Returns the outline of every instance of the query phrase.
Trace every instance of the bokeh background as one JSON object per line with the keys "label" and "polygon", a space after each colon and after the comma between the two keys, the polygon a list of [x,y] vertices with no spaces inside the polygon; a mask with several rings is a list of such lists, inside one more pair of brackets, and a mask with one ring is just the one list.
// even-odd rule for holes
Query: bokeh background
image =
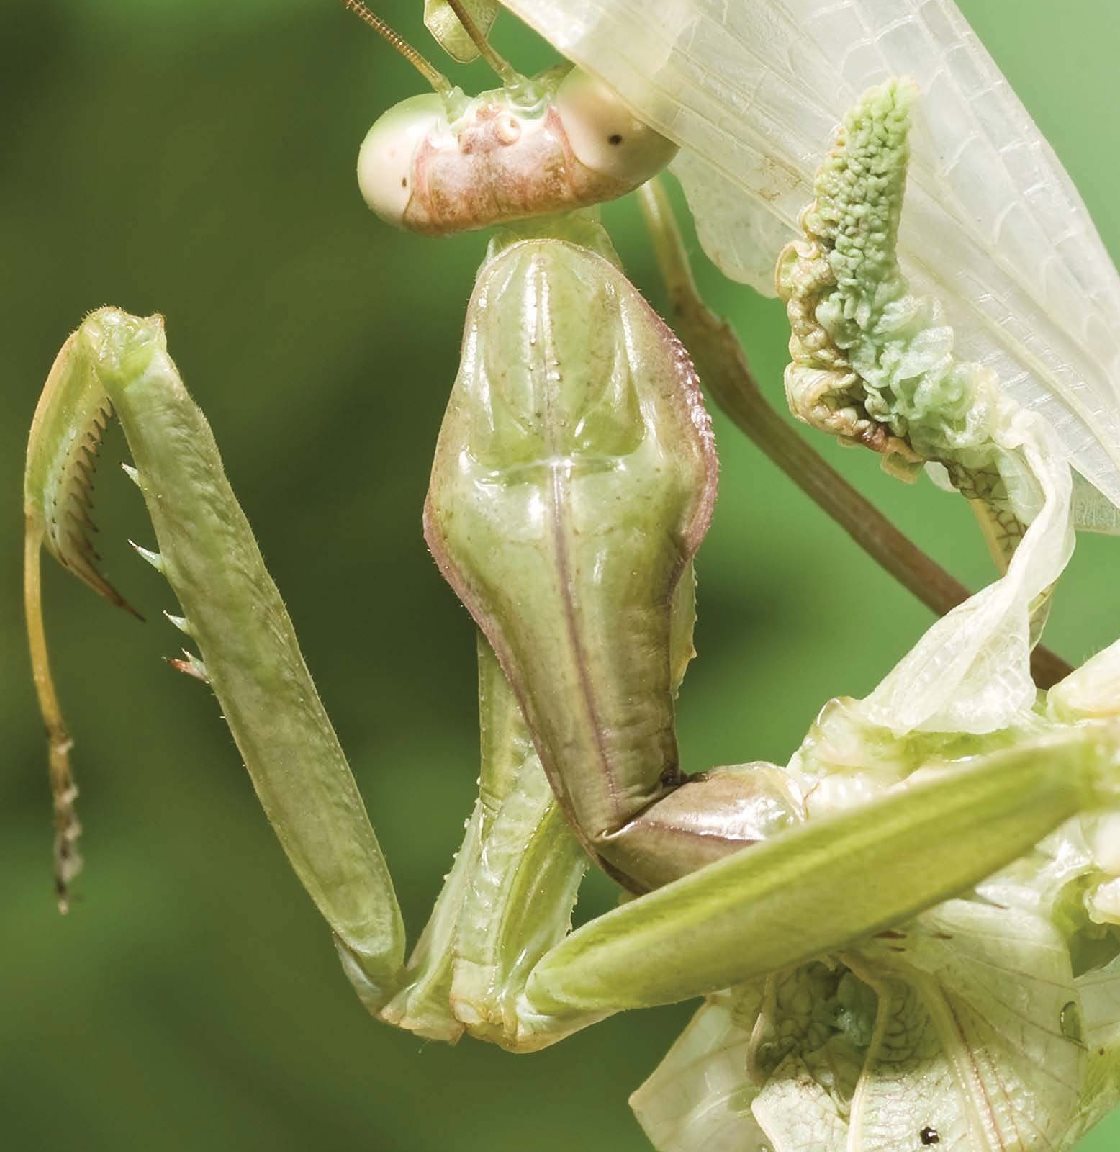
{"label": "bokeh background", "polygon": [[[390,232],[365,211],[352,176],[357,143],[380,110],[422,86],[411,70],[332,0],[0,0],[0,733],[0,1146],[7,1149],[308,1150],[645,1149],[625,1102],[689,1017],[690,1005],[613,1019],[541,1055],[516,1058],[468,1041],[452,1050],[380,1027],[365,1015],[339,969],[327,934],[293,877],[256,802],[209,692],[164,665],[179,637],[160,617],[172,593],[124,544],[152,542],[138,496],[115,467],[126,453],[118,434],[106,444],[98,492],[105,569],[150,621],[141,627],[57,572],[46,571],[48,632],[76,749],[88,866],[71,916],[54,912],[44,749],[25,654],[20,602],[20,489],[25,432],[53,353],[84,312],[104,302],[167,315],[172,353],[213,424],[233,481],[289,606],[391,863],[411,935],[419,931],[461,834],[477,770],[472,628],[426,555],[418,523],[432,447],[456,363],[463,312],[485,237],[428,240]],[[699,653],[682,694],[681,737],[685,767],[788,756],[827,697],[866,692],[928,623],[927,613],[887,579],[724,422],[716,419],[723,460],[721,502],[701,560]],[[1114,254],[1120,250],[1120,129],[1113,114],[1120,10],[1109,0],[962,0],[961,5],[1069,166]],[[821,445],[830,458],[973,586],[989,578],[987,561],[964,504],[923,485],[909,490],[880,474],[871,457]],[[1120,633],[1115,541],[1086,539],[1057,597],[1050,642],[1077,661]],[[760,378],[778,401],[786,335],[781,309],[700,269],[712,297],[740,326]],[[657,303],[660,291],[631,205],[606,211],[631,274]],[[497,40],[527,70],[551,58],[507,17]],[[418,0],[378,6],[410,38],[422,42]],[[590,885],[581,917],[611,904],[608,884]],[[1101,1152],[1120,1143],[1120,1118],[1083,1146]],[[463,82],[488,85],[476,67]]]}

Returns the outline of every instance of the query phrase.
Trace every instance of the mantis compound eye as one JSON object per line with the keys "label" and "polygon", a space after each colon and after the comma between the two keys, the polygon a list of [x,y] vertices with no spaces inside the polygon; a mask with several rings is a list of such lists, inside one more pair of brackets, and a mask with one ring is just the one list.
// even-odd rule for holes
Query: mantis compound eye
{"label": "mantis compound eye", "polygon": [[372,211],[385,222],[397,227],[404,227],[403,219],[413,192],[412,159],[423,141],[441,131],[449,131],[444,101],[438,94],[430,93],[406,99],[389,110],[372,125],[359,150],[357,176],[362,196]]}
{"label": "mantis compound eye", "polygon": [[573,68],[561,82],[556,92],[555,105],[564,126],[569,144],[576,158],[586,167],[597,174],[617,180],[633,189],[657,174],[671,160],[678,150],[676,145],[636,118],[616,93],[581,68]]}

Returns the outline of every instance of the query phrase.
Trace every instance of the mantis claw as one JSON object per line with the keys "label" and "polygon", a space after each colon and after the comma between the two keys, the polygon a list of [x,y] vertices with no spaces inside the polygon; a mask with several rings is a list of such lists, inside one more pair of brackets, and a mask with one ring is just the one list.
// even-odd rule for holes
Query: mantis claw
{"label": "mantis claw", "polygon": [[161,551],[133,547],[166,577],[179,598],[200,652],[171,660],[172,667],[212,684],[264,807],[295,870],[351,960],[350,970],[368,998],[383,999],[397,978],[403,952],[403,929],[387,870],[343,754],[301,656],[289,618],[225,476],[209,426],[185,390],[166,349],[161,317],[137,318],[110,307],[91,314],[65,344],[54,365],[32,431],[26,480],[27,534],[25,548],[28,627],[36,685],[50,741],[51,775],[56,817],[56,872],[62,905],[79,864],[73,847],[78,831],[68,756],[70,744],[49,670],[39,594],[39,555],[53,502],[71,492],[69,444],[113,402],[144,483],[142,489]]}

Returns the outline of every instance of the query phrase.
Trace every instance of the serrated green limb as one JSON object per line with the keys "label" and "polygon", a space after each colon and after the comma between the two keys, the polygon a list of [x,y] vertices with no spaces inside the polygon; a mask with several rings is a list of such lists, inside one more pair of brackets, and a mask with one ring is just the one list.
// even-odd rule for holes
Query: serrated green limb
{"label": "serrated green limb", "polygon": [[77,845],[82,831],[76,809],[77,790],[70,763],[71,739],[63,717],[49,662],[41,602],[41,568],[42,534],[37,525],[28,518],[25,532],[24,563],[24,591],[25,615],[34,685],[48,743],[48,770],[53,812],[54,837],[53,848],[55,891],[60,914],[69,912],[70,884],[83,866]]}
{"label": "serrated green limb", "polygon": [[93,472],[102,436],[112,413],[111,402],[97,376],[96,365],[86,353],[81,327],[67,339],[54,361],[35,412],[29,437],[24,482],[24,510],[29,532],[41,534],[42,544],[55,559],[110,602],[137,614],[100,573],[91,539],[94,528],[91,517]]}
{"label": "serrated green limb", "polygon": [[348,766],[301,655],[290,619],[263,561],[247,521],[228,484],[209,425],[188,394],[167,352],[161,317],[137,318],[115,309],[103,309],[89,316],[70,340],[84,376],[112,400],[143,482],[143,493],[156,534],[162,570],[180,601],[204,666],[265,811],[295,871],[334,932],[348,972],[367,1005],[378,1006],[395,984],[403,955],[404,933],[389,874]]}
{"label": "serrated green limb", "polygon": [[478,866],[482,847],[482,803],[477,800],[462,841],[424,928],[410,956],[395,994],[378,1010],[378,1017],[386,1023],[426,1038],[454,1044],[461,1038],[465,1027],[452,1010],[451,987],[455,955],[456,933],[462,907],[469,893],[473,875]]}
{"label": "serrated green limb", "polygon": [[70,763],[71,740],[61,710],[50,667],[41,602],[41,551],[44,547],[64,567],[105,598],[138,616],[100,571],[93,543],[92,502],[93,472],[104,429],[112,412],[111,404],[85,348],[81,328],[67,339],[52,365],[35,412],[29,437],[24,478],[24,606],[34,684],[48,742],[49,776],[54,817],[54,873],[59,911],[68,912],[71,882],[83,866],[77,846],[81,831],[75,805],[78,793]]}
{"label": "serrated green limb", "polygon": [[[451,997],[456,1016],[465,1023],[470,1034],[515,1051],[531,1050],[558,1041],[572,1030],[523,1034],[518,1016],[520,996],[529,974],[539,960],[570,931],[571,911],[589,862],[559,808],[537,756],[527,759],[516,784],[492,825],[459,920]],[[581,1019],[573,1026],[583,1028],[598,1017]]]}

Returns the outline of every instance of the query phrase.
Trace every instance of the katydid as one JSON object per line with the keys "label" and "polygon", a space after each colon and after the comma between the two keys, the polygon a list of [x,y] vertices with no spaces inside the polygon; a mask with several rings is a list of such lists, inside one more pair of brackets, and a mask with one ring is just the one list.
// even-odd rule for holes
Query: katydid
{"label": "katydid", "polygon": [[[674,695],[692,653],[693,562],[715,499],[716,455],[695,372],[684,348],[629,283],[592,212],[553,216],[644,182],[674,151],[611,100],[591,103],[611,166],[623,141],[636,140],[637,166],[602,172],[595,149],[559,141],[594,177],[509,192],[517,147],[544,117],[564,130],[572,103],[586,110],[593,84],[570,76],[541,88],[508,73],[508,104],[487,96],[472,107],[455,93],[387,116],[369,136],[359,163],[363,192],[380,210],[422,230],[505,222],[491,244],[468,309],[462,361],[438,444],[423,522],[435,560],[478,624],[480,707],[484,739],[479,798],[462,847],[426,930],[409,963],[389,873],[283,607],[225,477],[213,438],[167,354],[162,322],[106,308],[91,314],[58,354],[33,425],[26,482],[29,629],[57,784],[60,898],[75,868],[68,740],[47,671],[37,584],[40,543],[105,595],[81,527],[90,507],[82,461],[111,405],[121,420],[159,545],[142,553],[170,582],[184,613],[174,620],[198,650],[179,665],[213,687],[264,807],[298,875],[330,926],[347,973],[370,1012],[428,1036],[452,1040],[465,1031],[522,1052],[550,1044],[612,1012],[745,986],[734,995],[773,999],[780,974],[844,969],[869,1028],[862,1091],[872,1082],[899,1005],[936,983],[957,994],[951,974],[919,975],[930,947],[909,919],[1014,863],[1067,820],[1117,804],[1119,735],[1113,710],[1084,706],[1112,671],[1075,674],[1049,713],[1017,695],[998,699],[999,724],[946,726],[956,696],[973,690],[972,657],[945,690],[952,699],[922,726],[840,704],[826,711],[789,768],[755,762],[688,776],[677,762]],[[845,130],[872,153],[837,147],[835,164],[881,158],[900,212],[907,155],[906,87],[890,85],[859,100]],[[432,189],[480,121],[498,131],[484,147],[512,150],[495,165],[467,147],[470,181],[482,170],[501,185],[473,190],[470,209]],[[637,898],[567,936],[571,907],[589,859]],[[1044,1134],[1073,1131],[1081,1111],[1101,1109],[1108,1063],[1087,1089],[1042,1105]],[[916,1132],[964,1132],[959,1148],[988,1147],[956,1092],[946,1088]],[[1064,462],[1039,432],[1050,536],[1061,535]],[[788,1102],[760,1095],[759,1122],[776,1147],[787,1148]],[[750,1074],[768,1089],[782,1061],[756,1052]],[[812,1134],[819,1147],[847,1147],[840,1128]],[[1029,643],[998,658],[1021,675]],[[1113,863],[1095,848],[1077,879]],[[453,10],[483,52],[485,43],[458,2]],[[1017,597],[1009,611],[1025,629],[1029,605]],[[1023,501],[1025,533],[1044,515]],[[1107,925],[1114,913],[1106,891],[1097,904]],[[1071,961],[1057,962],[1075,999]],[[952,638],[967,613],[942,623]],[[1069,1025],[1067,1048],[1086,1036]]]}

